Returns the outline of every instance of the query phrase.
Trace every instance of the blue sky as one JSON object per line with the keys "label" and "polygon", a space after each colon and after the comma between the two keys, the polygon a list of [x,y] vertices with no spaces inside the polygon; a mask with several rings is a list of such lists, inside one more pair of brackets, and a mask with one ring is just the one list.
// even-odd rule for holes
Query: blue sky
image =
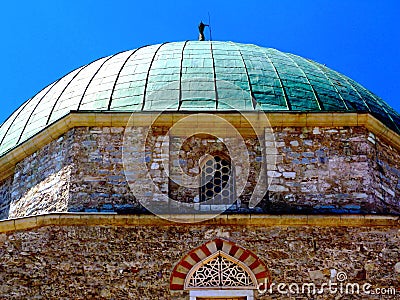
{"label": "blue sky", "polygon": [[197,40],[197,26],[200,21],[208,22],[208,12],[211,16],[212,39],[256,44],[300,55],[322,63],[354,79],[379,96],[400,112],[400,99],[398,91],[400,87],[400,1],[396,0],[311,0],[211,1],[101,1],[82,0],[56,1],[16,1],[2,2],[0,17],[0,27],[1,39],[0,56],[2,71],[0,75],[1,103],[0,124],[22,103],[50,83],[74,69],[98,58],[145,45],[170,41]]}

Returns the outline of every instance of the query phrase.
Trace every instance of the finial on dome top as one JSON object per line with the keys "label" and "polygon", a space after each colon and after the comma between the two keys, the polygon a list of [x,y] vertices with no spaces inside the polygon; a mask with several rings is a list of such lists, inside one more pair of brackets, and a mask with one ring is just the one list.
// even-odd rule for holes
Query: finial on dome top
{"label": "finial on dome top", "polygon": [[201,21],[198,27],[199,31],[199,41],[205,41],[204,30],[206,26],[210,26],[207,24],[205,24]]}

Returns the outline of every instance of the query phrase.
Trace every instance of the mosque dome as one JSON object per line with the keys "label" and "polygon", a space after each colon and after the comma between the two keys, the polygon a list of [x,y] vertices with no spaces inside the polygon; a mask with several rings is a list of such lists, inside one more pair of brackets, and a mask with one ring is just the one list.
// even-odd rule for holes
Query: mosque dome
{"label": "mosque dome", "polygon": [[300,112],[363,112],[371,114],[395,132],[400,133],[400,115],[380,98],[353,80],[323,65],[296,55],[254,45],[229,42],[186,41],[188,42],[174,42],[148,46],[115,54],[95,61],[74,70],[46,87],[19,107],[0,127],[0,157],[21,144],[72,111],[103,112],[110,112],[197,111],[228,111],[233,109],[241,111],[261,110],[267,112],[285,111]]}
{"label": "mosque dome", "polygon": [[[396,295],[400,274],[400,115],[382,100],[353,80],[314,61],[273,49],[229,42],[189,41],[146,46],[99,59],[75,70],[46,87],[19,107],[0,127],[0,299],[43,299],[246,299],[285,298],[284,294],[314,294],[321,282],[332,281],[344,283],[348,294],[371,294],[379,290],[381,295]],[[322,285],[318,292],[325,299],[333,297]],[[280,287],[282,282],[298,282],[297,288]]]}

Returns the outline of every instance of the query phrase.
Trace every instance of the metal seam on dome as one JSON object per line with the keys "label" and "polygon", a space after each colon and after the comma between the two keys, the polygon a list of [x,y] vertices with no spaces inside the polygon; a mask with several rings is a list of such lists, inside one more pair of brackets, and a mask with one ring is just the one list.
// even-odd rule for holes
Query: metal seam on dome
{"label": "metal seam on dome", "polygon": [[168,43],[169,42],[164,42],[166,43],[163,43],[158,47],[154,53],[153,57],[149,65],[148,72],[147,72],[145,84],[144,89],[142,104],[141,111],[145,110],[144,109],[146,97],[147,88],[149,77],[150,72],[155,58],[158,52],[162,46]]}
{"label": "metal seam on dome", "polygon": [[333,70],[331,70],[335,73],[341,78],[349,84],[352,89],[356,92],[359,97],[365,105],[367,108],[369,112],[373,112],[372,111],[361,95],[349,81],[342,75],[340,73]]}
{"label": "metal seam on dome", "polygon": [[[120,52],[110,56],[106,59],[105,60],[96,71],[88,83],[83,93],[78,105],[77,110],[79,110],[85,95],[90,85],[100,70],[104,65],[105,63],[115,56],[123,52]],[[102,57],[101,59],[103,59]]]}
{"label": "metal seam on dome", "polygon": [[[400,133],[400,129],[396,122],[393,120],[392,116],[381,103],[376,100],[378,99],[375,99],[375,96],[374,98],[376,102],[381,108],[382,109],[383,109],[390,119],[394,125],[397,130],[398,133]],[[373,95],[368,91],[368,94],[369,92],[371,96]]]}
{"label": "metal seam on dome", "polygon": [[22,110],[33,98],[43,90],[49,86],[55,83],[53,82],[38,92],[32,97],[28,99],[20,105],[4,120],[2,124],[0,124],[0,129],[10,118],[20,109]]}
{"label": "metal seam on dome", "polygon": [[399,133],[400,133],[400,129],[397,125],[395,121],[393,119],[390,113],[385,109],[384,104],[383,106],[381,102],[380,104],[379,98],[378,98],[371,92],[368,89],[364,88],[365,91],[374,99],[377,104],[388,116],[392,122]]}
{"label": "metal seam on dome", "polygon": [[134,50],[133,51],[128,57],[123,64],[118,72],[118,73],[114,82],[114,84],[112,90],[107,108],[108,111],[112,109],[111,108],[113,97],[114,92],[119,78],[122,71],[126,64],[137,51],[143,48],[149,46],[147,45],[140,47]]}
{"label": "metal seam on dome", "polygon": [[256,99],[255,99],[250,80],[250,77],[248,72],[247,65],[246,64],[243,56],[239,46],[236,44],[232,42],[229,43],[233,44],[236,47],[239,52],[240,55],[244,66],[248,82],[251,99],[252,105],[254,110],[255,108],[256,110],[257,104]]}
{"label": "metal seam on dome", "polygon": [[346,102],[339,91],[333,83],[331,79],[329,78],[325,72],[324,73],[321,67],[320,69],[320,66],[312,61],[311,61],[300,56],[298,56],[298,57],[306,62],[310,65],[314,67],[314,69],[318,70],[324,77],[326,77],[330,84],[334,89],[337,93],[342,101],[346,109],[346,110],[350,110],[346,103]]}
{"label": "metal seam on dome", "polygon": [[213,52],[212,41],[210,41],[210,47],[212,62],[213,69],[214,81],[215,96],[216,102],[216,111],[218,108],[218,98],[217,83],[216,74],[215,63],[214,56]]}
{"label": "metal seam on dome", "polygon": [[[48,125],[50,121],[52,114],[59,100],[64,92],[71,83],[78,75],[79,73],[89,65],[92,63],[90,63],[80,68],[80,69],[73,77],[64,88],[58,97],[53,106],[49,114],[48,118],[46,122],[46,125]],[[93,63],[96,61],[92,62]]]}
{"label": "metal seam on dome", "polygon": [[[34,96],[28,100],[22,105],[18,108],[22,107],[21,108],[18,112],[15,117],[10,124],[10,125],[7,129],[2,138],[0,142],[0,149],[4,140],[7,135],[9,130],[12,126],[13,125],[15,120],[17,119],[20,114],[25,108],[28,103],[30,103],[30,101],[34,99],[34,97],[42,91],[41,89],[35,96]],[[1,126],[3,126],[7,121],[18,109],[17,110],[13,112],[13,114],[9,115],[11,116],[7,118]],[[55,84],[54,82],[53,85]]]}
{"label": "metal seam on dome", "polygon": [[184,51],[186,46],[188,42],[188,39],[184,44],[182,48],[181,57],[180,67],[179,84],[179,88],[178,111],[181,109],[182,103],[182,83],[183,65]]}
{"label": "metal seam on dome", "polygon": [[317,94],[317,93],[311,83],[307,75],[304,71],[295,61],[292,57],[283,52],[281,52],[284,56],[290,59],[304,75],[311,88],[314,95],[314,97],[320,110],[323,111],[324,109],[323,103],[322,103]]}
{"label": "metal seam on dome", "polygon": [[[23,128],[18,139],[16,143],[16,145],[18,145],[27,126],[30,120],[30,119],[37,108],[46,95],[51,91],[53,87],[57,85],[64,77],[62,77],[58,79],[46,92],[39,100],[32,111],[31,112],[28,118],[25,123]],[[69,74],[75,71],[75,70],[71,72],[67,74]]]}
{"label": "metal seam on dome", "polygon": [[400,133],[400,128],[398,124],[395,121],[392,116],[392,113],[389,112],[386,107],[389,106],[382,100],[381,102],[381,99],[377,96],[376,96],[371,92],[368,89],[368,91],[372,97],[374,97],[375,100],[380,106],[388,115],[390,119],[393,123],[398,131],[399,135]]}
{"label": "metal seam on dome", "polygon": [[291,104],[289,100],[285,89],[281,78],[276,68],[271,59],[268,55],[266,51],[265,51],[266,49],[259,46],[256,47],[260,48],[263,53],[273,68],[276,74],[281,86],[281,88],[283,92],[284,99],[286,103],[288,110],[292,110]]}

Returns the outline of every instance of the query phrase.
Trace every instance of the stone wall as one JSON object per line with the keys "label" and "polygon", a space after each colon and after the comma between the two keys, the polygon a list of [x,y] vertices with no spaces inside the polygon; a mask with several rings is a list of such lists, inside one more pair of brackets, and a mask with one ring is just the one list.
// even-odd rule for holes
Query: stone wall
{"label": "stone wall", "polygon": [[371,143],[374,150],[369,157],[373,163],[372,164],[373,173],[371,186],[380,210],[382,213],[395,211],[399,214],[400,210],[400,152],[389,145],[380,141],[374,135],[370,133],[367,140]]}
{"label": "stone wall", "polygon": [[124,127],[77,127],[75,130],[73,143],[70,152],[74,167],[71,173],[71,178],[68,211],[113,211],[118,210],[124,207],[134,207],[136,202],[135,198],[129,189],[124,173],[122,157],[122,144],[124,133]]}
{"label": "stone wall", "polygon": [[11,190],[13,181],[13,177],[11,176],[6,179],[0,182],[0,220],[8,218],[10,206],[11,196]]}
{"label": "stone wall", "polygon": [[62,211],[66,211],[68,203],[69,195],[70,173],[73,168],[71,157],[69,157],[69,149],[74,137],[74,131],[73,129],[56,140],[50,143],[38,151],[17,164],[15,170],[11,192],[11,200],[9,214],[9,218],[40,214],[48,212]]}
{"label": "stone wall", "polygon": [[[9,209],[9,218],[55,211],[79,211],[94,212],[103,211],[131,212],[144,210],[137,198],[158,199],[168,195],[186,203],[195,200],[198,189],[184,189],[167,178],[169,173],[172,179],[178,168],[191,177],[198,173],[198,161],[206,153],[228,152],[220,141],[236,144],[228,138],[215,139],[192,137],[184,143],[181,149],[175,149],[182,138],[173,136],[167,138],[167,154],[162,153],[161,145],[169,128],[157,127],[149,132],[143,127],[135,127],[128,153],[133,160],[146,160],[147,170],[129,170],[129,179],[135,182],[135,192],[131,192],[125,172],[122,153],[124,133],[124,127],[76,127],[16,165],[14,177],[0,183],[0,198],[3,219]],[[265,146],[268,179],[272,181],[264,198],[258,205],[260,210],[270,213],[400,213],[400,152],[377,138],[363,127],[298,127],[274,128],[275,140],[268,138],[260,143],[256,138],[249,136],[243,139],[249,154],[250,171],[244,191],[239,197],[240,209],[245,212],[262,166],[261,144]],[[239,153],[232,153],[231,159],[238,170],[243,168]],[[168,171],[162,163],[163,158],[169,160]],[[147,140],[143,152],[139,151],[143,140]],[[275,157],[277,164],[271,163],[270,157]],[[152,188],[148,188],[150,182],[155,184]]]}
{"label": "stone wall", "polygon": [[[274,170],[269,170],[268,175],[273,178],[272,183],[269,188],[265,205],[271,210],[287,212],[294,211],[310,212],[359,213],[375,212],[380,213],[400,213],[400,155],[399,151],[378,140],[363,127],[309,128],[305,127],[299,128],[292,127],[275,130],[275,145],[278,151],[278,162]],[[271,142],[266,142],[267,148]]]}
{"label": "stone wall", "polygon": [[[0,235],[0,299],[68,299],[72,296],[76,299],[188,299],[186,292],[169,292],[169,278],[174,266],[189,252],[204,243],[217,237],[226,238],[243,247],[252,251],[267,265],[274,283],[304,283],[313,282],[318,285],[331,279],[332,272],[345,272],[350,282],[362,284],[369,283],[374,288],[396,287],[400,291],[400,232],[398,227],[310,227],[306,226],[292,227],[255,227],[227,225],[209,225],[131,226],[49,226],[23,231],[11,232]],[[257,299],[282,299],[282,294],[260,295],[256,291]],[[342,296],[347,299],[365,299],[366,295],[360,296]],[[324,294],[314,299],[332,299],[332,295]],[[368,299],[393,299],[393,296],[386,298],[369,296]]]}

